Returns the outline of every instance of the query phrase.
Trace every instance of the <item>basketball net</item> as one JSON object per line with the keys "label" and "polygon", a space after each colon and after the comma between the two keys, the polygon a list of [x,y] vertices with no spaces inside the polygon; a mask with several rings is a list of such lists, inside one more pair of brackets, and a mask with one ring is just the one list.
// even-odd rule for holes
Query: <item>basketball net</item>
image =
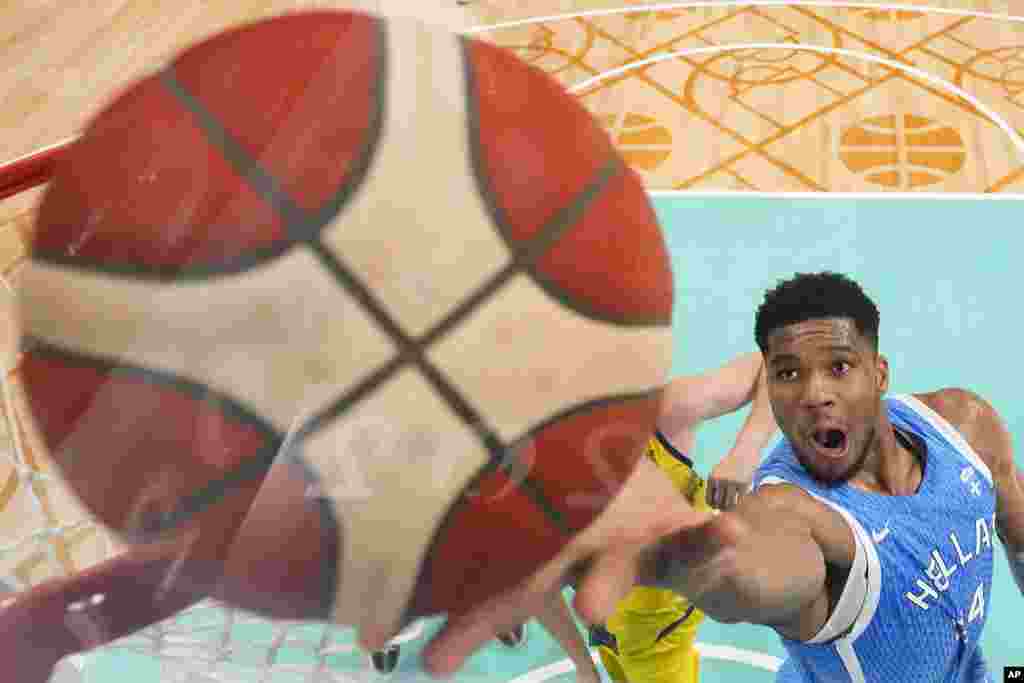
{"label": "basketball net", "polygon": [[[347,683],[354,680],[350,660],[342,673],[337,659],[356,651],[354,631],[322,624],[273,621],[208,600],[139,632],[83,654],[66,658],[51,677],[51,683],[82,683],[84,675],[97,671],[123,671],[128,662],[141,679],[172,683]],[[46,580],[68,576],[116,555],[120,550],[112,535],[78,504],[74,495],[55,472],[44,447],[31,431],[26,404],[20,392],[18,359],[13,348],[1,348],[0,354],[5,364],[2,382],[2,419],[0,423],[0,610],[6,601]],[[26,256],[24,242],[33,221],[32,209],[12,210],[0,202],[0,327],[4,332],[3,346],[10,347],[16,270]],[[63,143],[0,167],[0,198],[20,198],[48,180],[51,163],[69,144]],[[101,627],[88,621],[89,601],[67,605],[67,618],[74,631]],[[92,595],[90,601],[102,602],[104,595]]]}

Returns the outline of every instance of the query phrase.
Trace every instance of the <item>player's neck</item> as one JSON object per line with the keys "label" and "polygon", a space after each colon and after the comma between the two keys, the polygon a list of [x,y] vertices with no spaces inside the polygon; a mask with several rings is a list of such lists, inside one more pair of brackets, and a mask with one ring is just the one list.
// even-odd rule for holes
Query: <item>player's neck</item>
{"label": "player's neck", "polygon": [[869,492],[895,496],[913,495],[917,492],[923,477],[923,466],[912,450],[912,445],[901,443],[887,415],[883,413],[880,417],[874,441],[869,449],[869,453],[860,472],[850,481],[851,485]]}

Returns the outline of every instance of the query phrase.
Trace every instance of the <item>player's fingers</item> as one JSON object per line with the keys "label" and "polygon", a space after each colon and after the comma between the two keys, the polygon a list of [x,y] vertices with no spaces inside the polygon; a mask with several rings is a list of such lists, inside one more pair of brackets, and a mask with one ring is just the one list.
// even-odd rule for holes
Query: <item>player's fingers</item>
{"label": "player's fingers", "polygon": [[729,508],[735,507],[738,503],[740,499],[745,493],[747,489],[747,485],[740,483],[735,483],[732,488],[731,493],[731,500],[729,504]]}
{"label": "player's fingers", "polygon": [[498,633],[510,631],[525,621],[530,616],[529,612],[519,600],[513,599],[511,601],[499,603],[490,600],[488,605],[479,607],[464,615],[450,616],[444,625],[425,647],[422,656],[425,669],[434,676],[447,677],[457,672],[471,655],[488,642],[496,637]]}
{"label": "player's fingers", "polygon": [[708,483],[706,499],[709,506],[715,509],[721,509],[723,502],[723,489],[721,480],[711,478]]}
{"label": "player's fingers", "polygon": [[735,482],[724,481],[720,483],[719,491],[720,489],[720,505],[719,509],[725,511],[731,509],[735,502],[735,497],[737,488]]}
{"label": "player's fingers", "polygon": [[728,510],[733,508],[737,504],[739,499],[746,489],[746,485],[740,482],[716,479],[709,482],[709,504],[713,507],[720,510]]}
{"label": "player's fingers", "polygon": [[628,593],[635,583],[641,554],[641,547],[636,547],[607,552],[590,562],[588,569],[578,584],[574,600],[574,609],[586,623],[604,623],[614,611],[615,607]]}
{"label": "player's fingers", "polygon": [[723,487],[722,504],[721,510],[726,511],[730,510],[735,505],[737,489],[734,485],[729,484]]}

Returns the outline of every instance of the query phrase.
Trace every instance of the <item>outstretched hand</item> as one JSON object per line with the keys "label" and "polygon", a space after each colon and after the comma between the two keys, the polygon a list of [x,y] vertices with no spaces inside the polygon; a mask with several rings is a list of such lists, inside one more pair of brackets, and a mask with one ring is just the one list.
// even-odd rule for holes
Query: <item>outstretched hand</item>
{"label": "outstretched hand", "polygon": [[496,596],[463,615],[452,616],[423,652],[424,667],[435,676],[447,676],[457,672],[468,658],[501,632],[510,630],[542,611],[551,594],[572,577],[577,589],[573,607],[584,621],[596,624],[607,619],[633,586],[650,546],[660,539],[685,529],[700,527],[713,518],[710,513],[698,512],[681,496],[667,476],[650,460],[643,457],[616,497],[592,525],[572,539],[557,556],[516,587]]}

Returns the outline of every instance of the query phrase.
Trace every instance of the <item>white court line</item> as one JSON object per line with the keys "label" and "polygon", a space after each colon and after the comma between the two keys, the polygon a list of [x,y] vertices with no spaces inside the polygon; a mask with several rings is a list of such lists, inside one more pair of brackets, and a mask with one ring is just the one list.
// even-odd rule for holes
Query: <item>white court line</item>
{"label": "white court line", "polygon": [[888,3],[870,3],[818,0],[700,0],[688,2],[683,1],[597,10],[591,10],[529,18],[473,27],[463,31],[468,34],[476,34],[491,31],[543,23],[552,23],[569,20],[623,14],[656,12],[677,9],[709,7],[789,7],[793,6],[852,8],[905,11],[986,19],[1015,23],[1024,22],[1024,16],[960,9]]}
{"label": "white court line", "polygon": [[730,646],[709,644],[698,642],[694,645],[702,657],[745,664],[752,667],[772,672],[777,672],[783,662],[781,658],[761,652],[741,649]]}
{"label": "white court line", "polygon": [[[703,658],[714,659],[743,664],[770,672],[776,672],[781,666],[782,662],[780,658],[760,652],[752,651],[721,645],[715,645],[698,642],[694,645]],[[562,674],[575,670],[572,661],[566,658],[543,667],[537,668],[508,681],[508,683],[542,683]],[[591,650],[591,655],[596,664],[601,664],[600,658],[595,650]]]}
{"label": "white court line", "polygon": [[1011,139],[1024,161],[1024,140],[1005,119],[972,95],[950,82],[921,70],[889,59],[849,49],[810,45],[799,43],[758,43],[732,43],[705,47],[684,49],[667,53],[662,53],[609,70],[587,79],[568,88],[568,93],[575,94],[608,79],[627,73],[636,69],[672,59],[694,55],[739,50],[758,50],[777,49],[793,51],[804,51],[836,55],[875,63],[905,72],[957,95],[983,113],[1001,129]]}
{"label": "white court line", "polygon": [[989,193],[967,192],[958,193],[922,192],[848,192],[814,191],[774,192],[768,191],[724,190],[648,190],[647,194],[653,198],[689,197],[772,198],[831,200],[905,200],[982,201],[1024,201],[1024,193]]}
{"label": "white court line", "polygon": [[[698,0],[661,3],[549,15],[468,28],[463,33],[474,34],[514,27],[592,17],[704,7],[783,7],[792,6],[854,8],[907,11],[995,20],[1016,23],[1024,22],[1024,16],[970,10],[890,3],[872,3],[818,0]],[[885,199],[922,198],[953,200],[979,199],[1016,201],[1024,197],[1012,194],[982,193],[862,193],[822,192],[755,192],[741,191],[655,190],[648,193],[652,196],[673,196],[677,195],[700,196],[730,195],[803,198],[834,199],[838,198]],[[887,65],[918,76],[962,97],[984,113],[1009,135],[1022,152],[1020,137],[1015,134],[1004,120],[974,98],[949,82],[908,66],[863,53],[851,52],[850,56]],[[606,72],[570,88],[571,92],[600,78],[668,58],[705,51],[710,52],[720,49],[739,49],[753,47],[746,45],[730,45],[677,52],[630,64],[615,71]],[[789,49],[842,53],[842,49],[788,43],[784,44],[764,44]],[[2,164],[0,168],[72,141],[71,137]]]}
{"label": "white court line", "polygon": [[[465,33],[473,34],[514,27],[592,17],[659,11],[684,8],[760,6],[775,7],[797,6],[899,10],[996,20],[1014,23],[1024,22],[1024,16],[977,11],[891,3],[829,2],[821,0],[700,0],[687,2],[674,2],[585,11],[537,17],[470,28]],[[733,49],[769,48],[794,49],[840,54],[881,64],[904,71],[947,90],[963,98],[985,114],[1008,135],[1019,151],[1024,155],[1024,141],[1003,118],[975,98],[951,83],[910,66],[868,54],[836,48],[821,47],[802,44],[739,44],[699,48],[660,55],[605,72],[569,88],[570,94],[599,81],[638,67],[679,56]],[[898,199],[987,200],[1020,201],[1024,195],[993,193],[903,193],[867,192],[853,193],[831,192],[750,192],[746,191],[652,190],[648,194],[653,197],[692,196],[727,196],[831,199]]]}
{"label": "white court line", "polygon": [[[777,49],[832,54],[880,64],[912,75],[960,97],[981,112],[999,127],[1010,139],[1016,148],[1022,160],[1024,160],[1024,140],[1004,118],[972,95],[952,83],[916,68],[892,60],[853,50],[795,43],[733,43],[706,47],[685,49],[656,55],[609,70],[587,79],[568,88],[568,93],[575,94],[603,81],[642,67],[685,56],[737,50],[766,49]],[[842,199],[851,198],[852,194],[823,192],[819,193],[763,193],[767,196],[788,197],[800,196]],[[733,191],[719,191],[719,194],[751,196],[741,190]],[[987,194],[976,193],[975,197],[988,199],[997,197],[997,193]],[[675,191],[681,194],[707,196],[711,193]],[[878,198],[895,198],[892,193],[877,193]],[[903,193],[914,198],[923,198],[923,194]],[[864,193],[861,197],[868,198],[877,194]],[[965,198],[962,194],[958,197],[941,196],[945,198]],[[662,191],[661,196],[669,196],[667,191]],[[652,191],[651,196],[658,196]]]}

